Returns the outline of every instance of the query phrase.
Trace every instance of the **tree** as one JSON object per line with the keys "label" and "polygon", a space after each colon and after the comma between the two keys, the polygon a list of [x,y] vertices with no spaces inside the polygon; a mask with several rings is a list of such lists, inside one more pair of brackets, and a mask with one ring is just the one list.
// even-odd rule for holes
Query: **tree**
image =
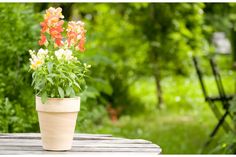
{"label": "tree", "polygon": [[196,4],[187,4],[183,3],[181,4],[133,4],[132,7],[133,10],[130,16],[131,21],[138,27],[136,31],[141,31],[144,38],[143,42],[147,42],[148,46],[148,50],[146,59],[147,59],[146,63],[148,63],[151,71],[152,76],[155,78],[157,92],[158,106],[160,108],[163,101],[162,95],[161,80],[163,76],[163,72],[167,71],[167,69],[171,68],[179,74],[186,74],[186,67],[190,65],[190,61],[186,59],[194,53],[198,53],[202,50],[204,37],[202,32],[203,20],[203,12],[204,4],[200,3]]}
{"label": "tree", "polygon": [[208,39],[210,42],[212,35],[212,33],[215,32],[224,32],[230,40],[231,44],[231,51],[233,66],[234,70],[236,67],[236,7],[235,3],[223,3],[219,5],[220,4],[213,3],[215,4],[207,3],[205,9],[206,15],[205,17],[206,25],[208,25],[211,30],[209,34],[208,35]]}
{"label": "tree", "polygon": [[[113,90],[108,97],[104,98],[113,104],[120,104],[121,102],[117,102],[118,96],[127,95],[126,91],[132,82],[136,79],[142,76],[153,76],[155,79],[157,92],[158,108],[163,103],[161,83],[161,79],[171,73],[175,73],[185,75],[188,73],[188,68],[192,61],[187,58],[194,53],[201,53],[201,51],[205,42],[203,32],[204,17],[203,13],[204,4],[200,3],[196,4],[156,4],[136,3],[132,4],[100,4],[94,5],[88,4],[84,5],[78,4],[78,9],[81,14],[88,18],[89,30],[91,33],[87,40],[92,40],[89,51],[92,51],[98,55],[105,57],[110,56],[106,59],[112,61],[112,67],[109,63],[103,72],[102,80],[106,80]],[[103,74],[105,73],[109,74],[108,76]],[[77,4],[72,8],[76,8]],[[90,49],[94,46],[94,50]],[[126,87],[121,91],[122,87]],[[96,71],[99,71],[96,67]]]}

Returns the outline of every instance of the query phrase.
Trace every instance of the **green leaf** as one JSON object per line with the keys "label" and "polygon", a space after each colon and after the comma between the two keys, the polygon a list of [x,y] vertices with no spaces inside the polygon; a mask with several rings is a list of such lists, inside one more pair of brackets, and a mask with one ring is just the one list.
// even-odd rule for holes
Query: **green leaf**
{"label": "green leaf", "polygon": [[69,96],[71,92],[71,87],[69,85],[66,89],[66,95]]}
{"label": "green leaf", "polygon": [[39,88],[44,89],[45,87],[46,80],[44,79],[40,79],[42,80],[38,80],[35,86]]}
{"label": "green leaf", "polygon": [[71,97],[75,97],[75,92],[73,88],[71,88],[70,98]]}
{"label": "green leaf", "polygon": [[48,72],[51,73],[52,72],[53,64],[52,62],[48,62],[47,65]]}
{"label": "green leaf", "polygon": [[47,96],[47,92],[43,92],[41,96],[41,100],[43,104],[46,102],[48,97]]}
{"label": "green leaf", "polygon": [[74,84],[80,89],[81,89],[80,85],[76,82],[74,80]]}
{"label": "green leaf", "polygon": [[50,77],[57,77],[59,75],[52,73],[47,75]]}
{"label": "green leaf", "polygon": [[69,86],[70,87],[67,87],[66,91],[66,95],[69,97],[75,97],[75,92],[73,88]]}
{"label": "green leaf", "polygon": [[61,98],[64,98],[64,90],[60,87],[58,87],[58,91]]}
{"label": "green leaf", "polygon": [[54,83],[52,79],[51,78],[47,78],[47,79],[53,86]]}

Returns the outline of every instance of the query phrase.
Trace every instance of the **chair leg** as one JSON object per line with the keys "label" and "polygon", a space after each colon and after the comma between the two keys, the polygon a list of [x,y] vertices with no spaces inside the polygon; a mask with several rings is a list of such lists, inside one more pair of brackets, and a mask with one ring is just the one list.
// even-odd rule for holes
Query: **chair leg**
{"label": "chair leg", "polygon": [[210,138],[204,145],[206,147],[209,145],[212,140],[212,139],[217,132],[220,126],[223,124],[226,117],[229,113],[229,111],[227,110],[218,122],[218,123],[212,132],[211,131]]}
{"label": "chair leg", "polygon": [[[213,102],[209,102],[209,105],[214,114],[219,121],[220,121],[220,120],[222,117],[223,116],[220,111],[217,107]],[[224,121],[222,125],[224,130],[227,131],[231,129],[230,125],[225,121]],[[230,113],[229,114],[231,117]]]}

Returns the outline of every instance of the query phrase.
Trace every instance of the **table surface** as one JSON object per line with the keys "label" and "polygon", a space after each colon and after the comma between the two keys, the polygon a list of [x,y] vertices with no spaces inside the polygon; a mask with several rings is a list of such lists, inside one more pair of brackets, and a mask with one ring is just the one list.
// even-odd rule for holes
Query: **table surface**
{"label": "table surface", "polygon": [[118,153],[121,154],[127,154],[138,155],[142,154],[144,156],[156,155],[161,153],[161,148],[157,145],[149,141],[141,139],[128,139],[116,137],[106,134],[75,134],[73,142],[72,149],[68,151],[57,152],[51,151],[47,151],[43,150],[41,141],[41,137],[39,133],[18,133],[4,134],[0,133],[0,155],[9,154],[9,155],[22,154],[86,154],[90,153],[95,154],[106,154],[114,155]]}

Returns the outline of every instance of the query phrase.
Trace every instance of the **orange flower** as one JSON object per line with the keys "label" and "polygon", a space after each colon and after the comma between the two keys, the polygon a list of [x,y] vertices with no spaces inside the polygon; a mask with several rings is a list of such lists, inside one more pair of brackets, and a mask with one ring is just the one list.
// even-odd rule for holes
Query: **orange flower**
{"label": "orange flower", "polygon": [[[63,41],[61,40],[63,39],[62,32],[64,31],[63,26],[64,21],[59,19],[64,18],[64,16],[62,14],[62,9],[60,8],[55,9],[55,8],[50,7],[47,11],[46,9],[46,13],[44,16],[44,21],[40,23],[41,27],[41,39],[39,42],[40,45],[45,45],[47,42],[46,34],[48,33],[54,43],[53,43],[55,47],[59,47],[64,45]],[[81,51],[84,51],[85,49],[84,47],[86,39],[85,35],[86,31],[84,28],[84,23],[80,21],[74,22],[76,21],[70,21],[66,30],[66,34],[67,38],[66,42],[66,46],[70,47],[73,46],[77,49]]]}
{"label": "orange flower", "polygon": [[76,26],[77,27],[75,22],[73,21],[72,21],[68,23],[68,26],[66,32],[67,30],[67,36],[68,40],[67,38],[68,46],[69,48],[70,46],[75,44],[76,40],[76,38],[78,34],[76,30]]}
{"label": "orange flower", "polygon": [[50,35],[51,35],[53,39],[62,38],[61,31],[62,33],[63,29],[59,27],[52,27],[51,29],[50,27],[49,33],[50,31]]}
{"label": "orange flower", "polygon": [[45,33],[48,29],[47,23],[45,21],[40,23],[41,27],[41,33]]}
{"label": "orange flower", "polygon": [[46,9],[46,14],[44,16],[44,21],[40,23],[41,27],[41,39],[39,43],[41,45],[45,44],[46,40],[46,36],[45,33],[49,33],[52,38],[57,46],[61,46],[63,45],[62,40],[62,34],[63,30],[62,26],[64,22],[63,20],[60,20],[60,18],[64,18],[64,17],[61,12],[62,12],[62,9],[60,8],[55,9],[55,8],[50,7],[47,11]]}
{"label": "orange flower", "polygon": [[48,27],[53,27],[57,25],[59,24],[57,23],[61,23],[62,19],[61,21],[59,21],[60,19],[56,16],[52,16],[45,20],[47,23]]}
{"label": "orange flower", "polygon": [[57,46],[63,46],[62,40],[60,38],[56,38],[58,39],[55,39],[55,42]]}
{"label": "orange flower", "polygon": [[85,34],[84,23],[80,21],[76,22],[74,21],[72,21],[68,23],[68,26],[66,32],[67,30],[67,39],[68,47],[77,45],[77,47],[80,51],[84,51],[85,49],[84,50],[85,38]]}
{"label": "orange flower", "polygon": [[45,35],[43,34],[41,34],[41,38],[39,42],[39,44],[40,46],[45,44],[47,41],[47,39]]}
{"label": "orange flower", "polygon": [[85,35],[85,31],[84,33],[83,31],[82,36],[79,42],[78,47],[81,52],[85,51],[84,45],[86,40]]}
{"label": "orange flower", "polygon": [[69,48],[71,45],[71,44],[75,43],[75,40],[77,36],[77,33],[75,32],[69,32],[67,33],[68,41],[67,39]]}
{"label": "orange flower", "polygon": [[62,14],[62,10],[59,6],[57,9],[50,7],[50,8],[46,10],[46,14],[44,16],[45,21],[47,19],[48,19],[53,16],[58,17],[58,20],[60,18],[64,18],[64,16]]}
{"label": "orange flower", "polygon": [[62,41],[62,37],[63,38],[61,33],[63,32],[63,29],[61,25],[63,23],[59,24],[58,25],[58,26],[53,27],[49,29],[49,32],[52,38],[54,39],[57,46],[62,46],[63,45]]}

